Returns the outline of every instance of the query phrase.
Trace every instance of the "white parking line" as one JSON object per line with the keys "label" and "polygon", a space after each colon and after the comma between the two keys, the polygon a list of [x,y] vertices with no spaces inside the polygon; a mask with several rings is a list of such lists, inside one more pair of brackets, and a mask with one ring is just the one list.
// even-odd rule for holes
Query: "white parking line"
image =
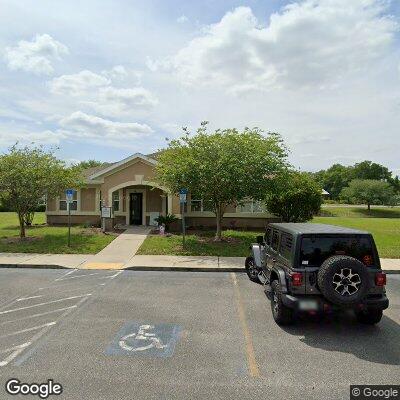
{"label": "white parking line", "polygon": [[77,275],[69,277],[64,278],[60,278],[55,281],[61,281],[73,279],[83,277],[95,275],[101,274],[100,272],[96,272],[96,273],[85,274],[81,275]]}
{"label": "white parking line", "polygon": [[30,343],[31,342],[27,342],[20,345],[17,345],[6,349],[0,350],[0,354],[2,354],[10,352],[23,348],[27,347]]}
{"label": "white parking line", "polygon": [[75,272],[76,271],[78,270],[76,269],[72,269],[74,270],[70,270],[64,274],[60,277],[54,280],[56,281],[63,278],[64,277],[69,275]]}
{"label": "white parking line", "polygon": [[76,308],[77,306],[78,305],[74,305],[72,306],[66,307],[41,313],[31,315],[19,319],[11,320],[0,323],[0,327],[1,326],[12,323],[21,321],[38,317],[55,313],[64,311],[70,309]]}
{"label": "white parking line", "polygon": [[122,270],[120,270],[109,278],[113,279],[119,275],[124,271]]}
{"label": "white parking line", "polygon": [[2,361],[0,361],[0,367],[5,366],[16,357],[26,348],[31,344],[31,342],[27,342],[20,345],[15,346],[11,348],[0,351],[0,353],[7,353],[11,351],[12,353],[6,358]]}
{"label": "white parking line", "polygon": [[0,336],[0,338],[3,338],[17,335],[28,332],[36,330],[50,326],[52,326],[56,324],[56,321],[54,321],[45,324],[33,327],[18,331],[14,332],[4,335]]}
{"label": "white parking line", "polygon": [[17,299],[16,302],[24,301],[26,300],[38,298],[43,297],[43,295],[35,295],[37,296],[24,297]]}
{"label": "white parking line", "polygon": [[[0,367],[6,366],[8,364],[18,356],[28,347],[32,345],[42,337],[53,325],[46,326],[40,331],[32,337],[30,341],[25,343],[6,350],[0,350],[0,355],[9,351],[14,351],[7,358],[0,362]],[[59,322],[65,317],[72,312],[73,308],[69,308],[60,317]],[[90,297],[86,296],[79,301],[76,305],[77,308]],[[18,362],[22,362],[25,358],[29,356],[29,354],[22,357],[23,358],[18,360]]]}
{"label": "white parking line", "polygon": [[68,297],[66,298],[54,300],[49,302],[41,303],[29,306],[22,307],[14,309],[3,311],[0,312],[0,315],[2,315],[18,311],[27,309],[55,303],[78,298],[86,297],[91,295],[91,293],[89,293],[87,294],[81,295]]}
{"label": "white parking line", "polygon": [[[2,310],[8,307],[17,302],[18,296],[15,296],[15,297],[1,304],[0,305],[0,310]],[[26,296],[22,296],[22,297],[26,297],[35,295],[41,288],[37,288],[32,294],[32,291],[28,294]],[[60,278],[64,277],[73,272],[77,270],[75,269],[76,270],[71,270],[64,274],[62,274]],[[57,280],[55,280],[51,282],[55,282]]]}
{"label": "white parking line", "polygon": [[46,297],[58,295],[72,292],[81,291],[81,292],[84,291],[91,290],[99,286],[99,285],[97,282],[96,284],[86,285],[82,287],[78,287],[71,285],[64,285],[61,287],[70,287],[70,289],[66,290],[59,291],[58,288],[60,287],[56,286],[52,289],[56,289],[58,290],[54,293],[52,293],[49,291],[50,292],[43,295],[42,296],[42,297]]}
{"label": "white parking line", "polygon": [[[70,300],[79,299],[76,303],[70,306],[42,312],[39,310],[32,314],[21,317],[16,316],[12,319],[6,321],[0,322],[1,326],[27,320],[27,324],[35,318],[52,314],[54,321],[20,330],[0,336],[0,339],[6,337],[13,337],[24,333],[31,332],[35,333],[30,340],[22,344],[14,346],[4,350],[0,350],[0,354],[11,352],[6,358],[0,361],[0,367],[6,366],[13,361],[15,365],[19,365],[25,361],[36,349],[38,341],[55,325],[60,323],[71,313],[79,308],[81,304],[88,300],[92,293],[80,294],[49,301],[44,301],[61,295],[66,292],[79,291],[90,291],[96,292],[95,287],[99,288],[107,283],[98,283],[97,279],[86,281],[82,280],[72,281],[72,279],[90,277],[104,274],[104,272],[94,272],[87,274],[71,275],[75,272],[81,270],[75,269],[69,271],[53,281],[51,286],[37,288],[31,294],[17,298],[1,308],[0,316],[7,316],[19,311],[34,309],[34,308],[59,303]],[[14,308],[10,309],[12,306],[24,301],[32,300],[33,303],[35,299],[40,299],[41,303],[36,304],[22,303],[23,307]],[[101,277],[112,280],[123,272],[123,270],[119,270],[111,275]],[[58,284],[58,282],[65,280],[68,282]],[[65,288],[66,290],[59,292],[59,288]],[[54,316],[57,313],[61,314]]]}

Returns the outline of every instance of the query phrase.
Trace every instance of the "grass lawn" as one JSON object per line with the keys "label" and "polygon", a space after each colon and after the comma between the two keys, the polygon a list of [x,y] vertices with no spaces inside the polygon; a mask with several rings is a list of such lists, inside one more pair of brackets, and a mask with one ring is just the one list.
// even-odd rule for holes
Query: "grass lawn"
{"label": "grass lawn", "polygon": [[369,218],[400,218],[400,207],[392,207],[394,208],[386,207],[372,206],[369,213],[366,206],[342,206],[340,207],[326,206],[321,208],[320,217],[336,217]]}
{"label": "grass lawn", "polygon": [[116,237],[113,235],[105,235],[97,230],[80,226],[75,226],[71,227],[71,247],[67,246],[68,227],[61,227],[45,226],[45,213],[36,213],[32,227],[28,227],[26,231],[27,239],[22,241],[18,239],[19,235],[19,227],[17,215],[11,212],[0,212],[0,252],[25,253],[48,253],[95,254],[111,242]]}
{"label": "grass lawn", "polygon": [[[186,237],[186,245],[183,249],[182,242],[182,237],[179,235],[173,235],[169,237],[156,235],[151,235],[147,238],[139,249],[138,254],[149,255],[189,255],[194,256],[198,255],[221,256],[248,256],[248,246],[255,241],[257,235],[262,234],[259,232],[247,232],[227,230],[223,234],[225,242],[213,242],[214,232],[208,231],[209,232],[199,231],[190,233]],[[337,207],[338,212],[347,216],[339,217],[315,217],[312,222],[330,224],[355,228],[368,231],[372,233],[375,239],[379,253],[382,258],[400,258],[400,219],[397,215],[400,211],[396,209],[384,208],[372,209],[371,215],[365,216],[362,209],[358,207]],[[335,213],[336,208],[332,209],[328,208]],[[376,217],[384,215],[386,217]]]}
{"label": "grass lawn", "polygon": [[323,223],[342,226],[364,230],[371,232],[373,234],[378,250],[380,257],[385,258],[400,258],[400,218],[359,218],[342,217],[344,218],[336,217],[315,217],[312,222],[319,223]]}
{"label": "grass lawn", "polygon": [[214,242],[213,240],[215,233],[211,231],[197,231],[186,235],[186,243],[184,249],[182,245],[182,236],[178,235],[165,236],[155,235],[149,235],[140,248],[137,254],[148,255],[179,255],[202,256],[247,256],[249,252],[249,245],[253,242],[255,242],[256,236],[263,233],[257,232],[247,232],[228,230],[223,232],[225,241],[221,242]]}

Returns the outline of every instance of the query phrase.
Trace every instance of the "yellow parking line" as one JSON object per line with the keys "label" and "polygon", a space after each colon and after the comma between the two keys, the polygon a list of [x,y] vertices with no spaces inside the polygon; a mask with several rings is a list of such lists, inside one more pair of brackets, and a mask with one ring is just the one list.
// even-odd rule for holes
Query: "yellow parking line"
{"label": "yellow parking line", "polygon": [[236,277],[236,273],[231,273],[231,276],[234,288],[236,302],[238,314],[245,340],[245,347],[248,366],[249,372],[251,377],[259,377],[260,374],[255,355],[251,334],[248,326],[244,309],[244,306],[239,286]]}

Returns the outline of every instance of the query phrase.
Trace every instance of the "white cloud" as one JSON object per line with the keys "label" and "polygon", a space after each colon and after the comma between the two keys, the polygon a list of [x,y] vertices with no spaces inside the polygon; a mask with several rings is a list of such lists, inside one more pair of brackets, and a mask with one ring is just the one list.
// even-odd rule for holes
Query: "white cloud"
{"label": "white cloud", "polygon": [[[147,110],[158,104],[158,99],[148,90],[140,86],[125,88],[121,88],[112,86],[112,80],[129,74],[123,66],[117,66],[112,69],[98,74],[88,70],[85,70],[75,74],[65,75],[52,79],[49,83],[50,90],[53,94],[65,96],[65,95],[74,97],[74,106],[77,100],[81,106],[94,110],[104,116],[122,117],[130,114],[135,111],[143,110]],[[134,70],[134,77],[137,78],[137,72]]]}
{"label": "white cloud", "polygon": [[106,87],[99,90],[97,98],[95,102],[90,102],[84,103],[89,105],[97,111],[105,115],[113,115],[117,116],[131,113],[138,109],[148,109],[154,107],[158,102],[157,98],[150,92],[142,87],[130,88],[124,88]]}
{"label": "white cloud", "polygon": [[28,130],[23,128],[11,127],[0,127],[0,146],[3,147],[11,146],[17,142],[23,145],[34,143],[36,144],[57,145],[59,144],[61,140],[66,137],[60,132],[56,132],[49,130],[40,131],[36,131]]}
{"label": "white cloud", "polygon": [[88,93],[95,89],[109,85],[111,82],[110,80],[102,75],[100,75],[88,70],[84,70],[80,72],[75,74],[65,75],[52,79],[49,83],[50,90],[52,93],[73,96],[81,96]]}
{"label": "white cloud", "polygon": [[220,22],[206,27],[200,35],[192,40],[174,56],[168,59],[159,61],[146,60],[148,67],[153,71],[168,66],[177,72],[179,79],[186,84],[223,84],[234,90],[262,89],[274,87],[323,87],[337,83],[342,76],[362,70],[386,54],[399,27],[394,18],[386,15],[388,2],[380,0],[304,0],[287,5],[278,13],[272,14],[268,25],[263,27],[248,7],[239,7],[225,15]]}
{"label": "white cloud", "polygon": [[84,113],[80,111],[77,111],[59,121],[60,126],[63,128],[60,132],[67,137],[77,140],[86,141],[91,141],[97,143],[119,147],[129,146],[129,141],[145,137],[154,132],[148,125],[132,122],[117,122]]}
{"label": "white cloud", "polygon": [[181,16],[177,18],[177,22],[181,24],[186,22],[188,21],[188,17],[184,15],[181,15]]}
{"label": "white cloud", "polygon": [[116,65],[118,66],[115,66],[109,70],[106,70],[102,71],[102,74],[107,77],[113,80],[123,79],[127,77],[128,75],[128,73],[125,67],[121,65]]}
{"label": "white cloud", "polygon": [[36,74],[43,74],[50,75],[55,71],[51,61],[60,60],[62,56],[68,54],[68,48],[63,44],[57,41],[47,34],[42,35],[37,35],[30,41],[20,40],[16,47],[7,47],[5,50],[5,56],[9,69],[14,70],[22,70],[35,73]]}

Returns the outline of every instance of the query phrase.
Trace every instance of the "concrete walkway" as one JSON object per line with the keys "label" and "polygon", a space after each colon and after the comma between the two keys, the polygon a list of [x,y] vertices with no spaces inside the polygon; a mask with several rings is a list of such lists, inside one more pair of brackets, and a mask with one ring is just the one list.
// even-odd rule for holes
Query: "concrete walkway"
{"label": "concrete walkway", "polygon": [[243,270],[245,257],[229,257],[207,256],[177,256],[155,255],[135,255],[125,267],[125,269],[136,270],[171,270],[210,271],[230,271]]}
{"label": "concrete walkway", "polygon": [[149,227],[138,226],[136,227],[130,227],[127,229],[102,250],[98,253],[79,266],[79,268],[88,269],[123,269],[135,255],[137,251],[152,229]]}
{"label": "concrete walkway", "polygon": [[0,267],[25,267],[62,268],[80,268],[84,262],[93,257],[93,254],[45,254],[23,253],[0,253]]}

